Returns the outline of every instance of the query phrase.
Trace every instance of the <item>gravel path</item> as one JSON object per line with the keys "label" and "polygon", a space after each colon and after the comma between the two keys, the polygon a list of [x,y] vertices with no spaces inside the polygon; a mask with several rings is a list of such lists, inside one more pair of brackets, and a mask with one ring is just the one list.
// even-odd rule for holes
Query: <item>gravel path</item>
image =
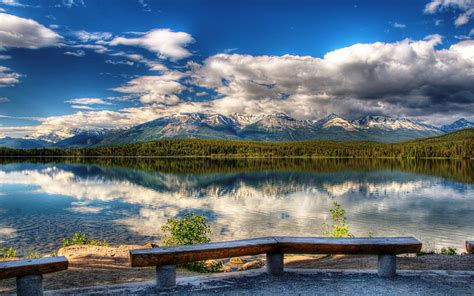
{"label": "gravel path", "polygon": [[265,274],[263,270],[256,270],[243,273],[216,276],[212,277],[196,277],[178,280],[178,289],[167,292],[156,292],[153,288],[153,282],[140,283],[124,286],[119,286],[96,289],[67,291],[46,293],[50,295],[474,295],[474,272],[443,272],[427,271],[403,272],[393,279],[383,279],[378,277],[372,272],[349,271],[323,272],[296,270],[290,271],[279,277],[272,277]]}

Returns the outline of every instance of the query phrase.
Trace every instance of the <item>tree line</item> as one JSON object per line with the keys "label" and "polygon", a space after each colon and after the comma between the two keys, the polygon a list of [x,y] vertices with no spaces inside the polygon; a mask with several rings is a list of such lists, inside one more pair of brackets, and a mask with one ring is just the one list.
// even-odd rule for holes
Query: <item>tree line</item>
{"label": "tree line", "polygon": [[330,157],[369,158],[451,158],[464,159],[474,158],[473,152],[474,144],[474,129],[468,129],[437,137],[423,139],[397,143],[390,143],[355,141],[325,141],[321,140],[309,141],[281,142],[246,141],[210,139],[168,139],[139,143],[101,147],[73,149],[48,148],[24,150],[18,149],[0,148],[0,156],[74,156],[78,157],[113,156],[171,156],[178,157],[187,156],[210,157]]}

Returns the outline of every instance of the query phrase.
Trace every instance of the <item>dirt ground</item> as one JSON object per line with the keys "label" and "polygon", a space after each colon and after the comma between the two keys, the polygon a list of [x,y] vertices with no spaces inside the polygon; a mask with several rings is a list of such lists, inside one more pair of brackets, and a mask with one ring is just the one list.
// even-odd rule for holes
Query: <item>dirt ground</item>
{"label": "dirt ground", "polygon": [[[67,257],[70,262],[68,271],[44,275],[44,282],[45,290],[53,290],[65,288],[87,287],[99,285],[146,281],[154,279],[155,275],[155,268],[130,268],[128,253],[130,249],[143,248],[143,246],[128,246],[110,247],[88,246],[73,246],[58,250],[58,255]],[[305,256],[287,255],[285,259],[285,267],[290,268],[329,269],[377,269],[377,256]],[[425,255],[417,257],[413,256],[399,257],[397,263],[399,269],[410,270],[465,270],[474,271],[474,255],[447,256],[443,255]],[[249,269],[262,267],[264,263],[264,256],[256,257],[234,258],[223,262],[226,271]],[[15,279],[0,280],[0,294],[13,292],[15,288]],[[179,278],[198,274],[181,268],[178,272]]]}

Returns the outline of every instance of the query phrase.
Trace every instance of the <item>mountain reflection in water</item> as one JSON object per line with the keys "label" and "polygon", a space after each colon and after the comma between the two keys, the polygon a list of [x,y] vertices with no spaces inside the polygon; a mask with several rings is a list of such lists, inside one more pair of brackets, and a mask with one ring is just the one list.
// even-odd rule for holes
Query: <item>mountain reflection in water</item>
{"label": "mountain reflection in water", "polygon": [[321,235],[321,224],[326,220],[333,201],[338,201],[346,210],[351,231],[358,236],[367,236],[369,232],[376,236],[412,235],[422,240],[426,248],[439,248],[443,246],[456,246],[461,249],[465,240],[472,239],[474,196],[472,161],[427,160],[421,161],[342,159],[115,159],[30,159],[26,160],[4,159],[0,161],[0,244],[12,244],[22,250],[36,250],[48,252],[59,246],[63,238],[77,231],[82,231],[97,239],[104,239],[114,243],[143,243],[160,238],[160,227],[168,218],[181,215],[187,210],[204,214],[212,224],[214,240],[225,240],[268,235]]}

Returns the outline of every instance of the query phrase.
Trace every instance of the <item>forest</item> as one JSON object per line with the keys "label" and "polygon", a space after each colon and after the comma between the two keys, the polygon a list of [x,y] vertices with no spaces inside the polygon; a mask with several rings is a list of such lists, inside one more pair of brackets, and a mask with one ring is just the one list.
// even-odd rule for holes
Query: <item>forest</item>
{"label": "forest", "polygon": [[135,156],[146,157],[270,157],[332,157],[355,158],[446,158],[467,159],[474,158],[474,129],[467,129],[436,137],[413,140],[404,142],[390,143],[355,141],[311,141],[277,142],[195,139],[168,139],[139,143],[112,146],[76,149],[70,149],[48,148],[25,150],[4,148],[0,148],[0,156],[40,156],[44,157],[61,156],[88,157],[106,156],[115,157],[124,156],[131,157]]}

